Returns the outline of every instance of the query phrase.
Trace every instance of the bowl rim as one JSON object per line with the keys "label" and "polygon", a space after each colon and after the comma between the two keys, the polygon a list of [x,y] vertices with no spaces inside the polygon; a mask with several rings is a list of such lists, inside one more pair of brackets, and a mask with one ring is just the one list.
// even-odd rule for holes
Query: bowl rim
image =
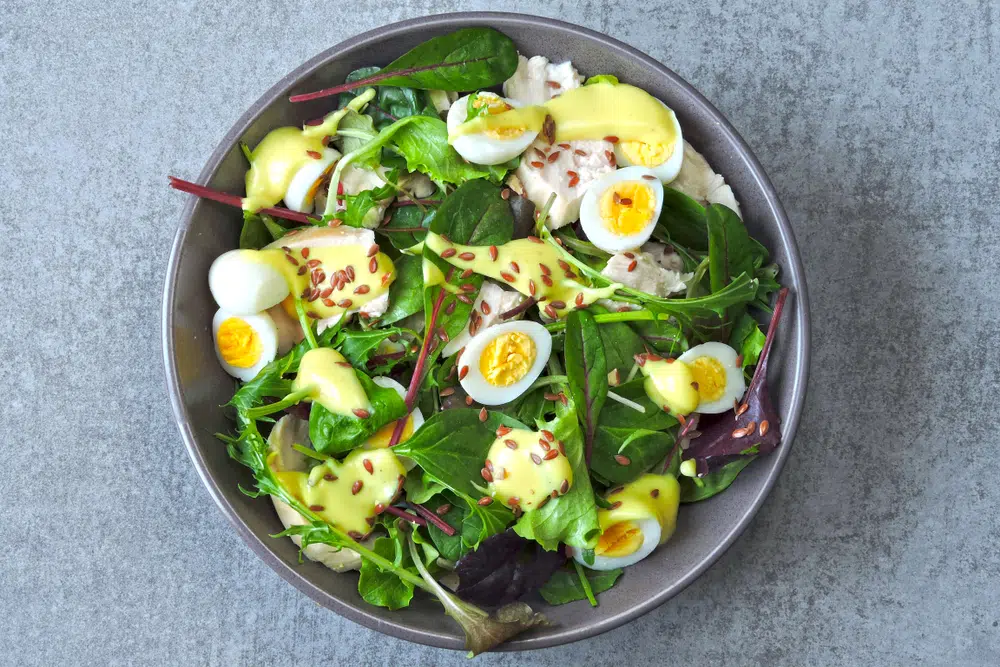
{"label": "bowl rim", "polygon": [[[699,91],[666,66],[635,48],[602,33],[561,20],[518,13],[470,11],[440,14],[413,18],[381,26],[349,38],[325,50],[295,68],[266,91],[233,125],[210,155],[196,182],[207,183],[248,127],[277,99],[286,95],[301,80],[355,47],[422,28],[459,28],[473,25],[544,26],[587,38],[600,47],[616,51],[665,78],[716,124],[716,131],[727,140],[747,166],[777,224],[778,236],[788,251],[789,261],[782,271],[796,287],[792,311],[798,322],[795,339],[789,341],[791,353],[801,360],[794,375],[787,420],[783,424],[783,445],[768,457],[771,468],[756,495],[744,509],[733,529],[680,580],[620,613],[572,628],[552,627],[555,631],[502,643],[499,650],[524,650],[558,646],[607,632],[653,610],[685,589],[715,563],[745,530],[772,489],[790,453],[806,397],[810,352],[810,315],[805,273],[792,229],[776,191],[750,147],[730,123]],[[181,221],[172,245],[165,278],[161,318],[161,331],[167,388],[174,417],[188,453],[201,480],[220,509],[252,551],[284,579],[321,605],[365,627],[403,639],[439,648],[462,649],[462,641],[451,634],[415,629],[395,620],[392,615],[372,606],[355,607],[313,584],[277,556],[262,538],[253,533],[226,499],[219,484],[207,473],[207,465],[198,447],[190,419],[181,400],[179,372],[173,338],[174,322],[173,303],[181,253],[199,199],[192,196],[182,210]]]}

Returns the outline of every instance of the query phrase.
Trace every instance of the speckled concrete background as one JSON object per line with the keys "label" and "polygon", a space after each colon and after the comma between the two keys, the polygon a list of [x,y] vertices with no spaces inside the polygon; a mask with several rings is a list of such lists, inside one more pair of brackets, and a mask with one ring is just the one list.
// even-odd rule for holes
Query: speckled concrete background
{"label": "speckled concrete background", "polygon": [[716,566],[672,602],[626,627],[568,647],[482,658],[480,664],[985,665],[999,661],[1000,492],[996,485],[998,356],[993,341],[1000,308],[996,270],[1000,228],[995,200],[1000,167],[1000,20],[990,0],[891,9],[869,0],[805,0],[577,3],[542,0],[505,3],[421,1],[262,4],[248,1],[51,3],[0,1],[0,188],[7,206],[0,271],[2,327],[0,438],[7,452],[0,470],[0,663],[25,665],[88,664],[100,665],[465,664],[460,654],[419,647],[373,633],[321,609],[278,578],[243,545],[207,496],[184,452],[166,401],[159,337],[160,290],[169,247],[185,198],[167,190],[165,174],[194,177],[226,129],[270,85],[303,60],[350,35],[405,17],[466,9],[508,9],[569,19],[631,43],[678,71],[715,102],[753,146],[782,196],[804,253],[813,301],[814,361],[807,411],[786,471],[753,525]]}

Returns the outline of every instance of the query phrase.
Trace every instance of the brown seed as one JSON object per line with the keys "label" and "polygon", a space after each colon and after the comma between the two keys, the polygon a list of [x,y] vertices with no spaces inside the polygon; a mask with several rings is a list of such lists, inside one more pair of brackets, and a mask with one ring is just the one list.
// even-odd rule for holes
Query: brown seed
{"label": "brown seed", "polygon": [[451,507],[450,503],[446,503],[439,506],[435,511],[436,515],[442,516],[446,514],[450,511]]}
{"label": "brown seed", "polygon": [[617,509],[622,505],[622,501],[614,501],[616,502],[612,503],[609,509],[613,510]]}
{"label": "brown seed", "polygon": [[542,150],[537,147],[532,148],[533,152],[537,155],[537,157],[544,160],[546,156],[546,153]]}
{"label": "brown seed", "polygon": [[449,342],[450,338],[447,333],[443,328],[438,328],[435,333],[439,339],[443,342]]}
{"label": "brown seed", "polygon": [[350,362],[344,361],[339,361],[334,363],[339,366],[349,368],[353,368],[353,367]]}
{"label": "brown seed", "polygon": [[480,411],[479,415],[479,419],[482,423],[483,422],[487,421],[488,417],[488,412],[485,406]]}
{"label": "brown seed", "polygon": [[454,297],[465,304],[472,304],[473,300],[468,296],[464,294],[459,294]]}
{"label": "brown seed", "polygon": [[557,310],[562,310],[566,308],[566,303],[560,300],[555,300],[550,303],[551,307]]}
{"label": "brown seed", "polygon": [[549,430],[544,429],[539,432],[544,438],[550,442],[554,441],[554,434]]}
{"label": "brown seed", "polygon": [[[374,509],[377,515],[383,514],[386,508],[385,504],[380,503],[376,503],[374,507]],[[373,523],[373,521],[370,522]]]}
{"label": "brown seed", "polygon": [[335,302],[331,299],[327,298],[323,299],[322,298],[322,303],[327,307],[333,307],[335,306]]}
{"label": "brown seed", "polygon": [[642,354],[635,354],[634,359],[637,365],[641,367],[645,365],[646,359],[646,355]]}
{"label": "brown seed", "polygon": [[299,269],[298,268],[297,275],[301,276],[306,274],[307,270],[308,270],[306,266],[302,265]]}
{"label": "brown seed", "polygon": [[287,254],[291,253],[292,252],[289,246],[281,246],[281,249]]}
{"label": "brown seed", "polygon": [[546,400],[551,401],[555,401],[559,400],[559,395],[555,393],[548,392],[544,392],[542,397]]}
{"label": "brown seed", "polygon": [[539,169],[543,167],[545,163],[538,161],[531,161],[530,164],[533,168]]}
{"label": "brown seed", "polygon": [[375,274],[378,270],[378,257],[372,257],[369,263],[369,267],[370,273]]}
{"label": "brown seed", "polygon": [[547,453],[543,456],[544,460],[551,460],[559,456],[559,452],[553,449],[546,452]]}
{"label": "brown seed", "polygon": [[363,482],[360,480],[356,480],[353,484],[351,489],[352,495],[357,495],[361,491],[363,487]]}
{"label": "brown seed", "polygon": [[542,459],[538,454],[532,453],[530,455],[531,460],[537,465],[541,465],[542,461]]}
{"label": "brown seed", "polygon": [[619,141],[619,137],[618,137],[614,135],[611,135],[604,137],[604,141],[606,141],[613,144],[617,144]]}
{"label": "brown seed", "polygon": [[357,541],[360,541],[364,539],[364,535],[363,535],[357,531],[349,531],[348,534],[351,538]]}
{"label": "brown seed", "polygon": [[356,274],[353,265],[348,265],[344,270],[344,274],[348,282],[352,282],[356,279]]}
{"label": "brown seed", "polygon": [[372,244],[369,248],[367,252],[367,257],[374,257],[378,253],[380,248],[378,244]]}
{"label": "brown seed", "polygon": [[467,375],[469,371],[469,366],[465,365],[460,368],[459,375],[459,380],[460,380],[464,379]]}
{"label": "brown seed", "polygon": [[324,511],[325,507],[322,505],[314,504],[316,505],[310,505],[309,508],[312,511],[316,512],[320,512]]}
{"label": "brown seed", "polygon": [[543,275],[551,275],[551,271],[549,267],[543,263],[539,263],[539,266],[541,271]]}
{"label": "brown seed", "polygon": [[616,461],[619,465],[626,466],[630,465],[631,461],[630,458],[620,454],[614,456]]}
{"label": "brown seed", "polygon": [[321,292],[318,288],[313,288],[310,292],[308,300],[309,302],[313,302],[320,298],[319,296]]}
{"label": "brown seed", "polygon": [[552,279],[549,275],[542,275],[541,278],[542,281],[546,286],[551,287],[555,284],[554,283]]}
{"label": "brown seed", "polygon": [[561,84],[555,81],[550,80],[546,80],[546,84],[549,88],[556,89],[561,88]]}
{"label": "brown seed", "polygon": [[474,270],[472,268],[468,268],[462,272],[461,276],[459,276],[463,279],[466,279],[470,277],[474,274]]}
{"label": "brown seed", "polygon": [[620,204],[627,207],[632,205],[632,203],[633,203],[631,198],[621,198],[620,200]]}
{"label": "brown seed", "polygon": [[558,396],[560,401],[564,406],[568,406],[568,399],[564,392],[559,392]]}
{"label": "brown seed", "polygon": [[492,261],[496,261],[498,257],[498,249],[494,244],[489,247],[489,254]]}
{"label": "brown seed", "polygon": [[564,445],[563,441],[558,441],[557,443],[560,454],[564,456],[566,456],[565,446]]}
{"label": "brown seed", "polygon": [[332,293],[333,291],[333,287],[328,287],[321,291],[320,296],[320,298],[325,299],[329,297]]}
{"label": "brown seed", "polygon": [[505,438],[504,443],[508,448],[512,450],[517,450],[518,446],[516,441],[512,439],[506,439]]}
{"label": "brown seed", "polygon": [[337,302],[337,306],[344,309],[347,309],[351,307],[353,303],[351,299],[343,299]]}
{"label": "brown seed", "polygon": [[440,256],[443,258],[449,258],[457,254],[457,250],[453,248],[447,248],[441,252]]}
{"label": "brown seed", "polygon": [[533,280],[529,279],[528,287],[530,296],[534,297],[536,294],[536,286]]}
{"label": "brown seed", "polygon": [[440,396],[443,397],[451,396],[455,391],[455,387],[447,387],[442,389],[439,393]]}
{"label": "brown seed", "polygon": [[475,254],[471,252],[464,252],[460,254],[459,253],[458,258],[465,261],[471,261],[475,258]]}
{"label": "brown seed", "polygon": [[559,490],[561,494],[565,494],[568,492],[569,488],[569,483],[568,479],[564,479],[561,485]]}
{"label": "brown seed", "polygon": [[292,264],[298,267],[299,263],[295,258],[290,255],[285,255],[286,259]]}
{"label": "brown seed", "polygon": [[516,280],[515,276],[509,273],[503,272],[500,273],[501,277],[506,281],[512,283]]}
{"label": "brown seed", "polygon": [[512,428],[508,427],[504,425],[497,428],[496,433],[497,437],[502,437],[507,434],[511,432]]}
{"label": "brown seed", "polygon": [[584,304],[584,295],[582,292],[577,295],[575,299],[575,303],[578,307],[582,307]]}
{"label": "brown seed", "polygon": [[370,412],[367,410],[359,408],[356,408],[351,411],[360,419],[366,419],[370,417]]}
{"label": "brown seed", "polygon": [[470,396],[466,396],[465,401],[466,405],[470,407],[473,405],[474,401],[472,397]]}
{"label": "brown seed", "polygon": [[614,153],[611,151],[605,151],[605,155],[606,159],[612,167],[616,166],[616,159]]}
{"label": "brown seed", "polygon": [[612,495],[622,492],[624,490],[624,486],[619,486],[610,490],[608,493],[609,496]]}
{"label": "brown seed", "polygon": [[738,367],[742,367],[743,362],[744,358],[742,354],[741,354],[737,356],[736,361],[736,366]]}
{"label": "brown seed", "polygon": [[696,392],[699,388],[699,384],[696,382],[691,382],[690,384],[692,388],[696,390]]}
{"label": "brown seed", "polygon": [[306,262],[306,266],[307,266],[311,269],[320,266],[322,262],[320,260],[316,259],[311,259]]}
{"label": "brown seed", "polygon": [[520,271],[519,265],[516,261],[512,261],[511,263],[510,261],[510,266],[511,270],[515,273],[519,273]]}
{"label": "brown seed", "polygon": [[555,162],[561,154],[561,151],[554,151],[548,156],[547,160],[550,164]]}
{"label": "brown seed", "polygon": [[731,433],[732,437],[738,439],[746,436],[751,432],[746,430],[746,428],[737,428]]}
{"label": "brown seed", "polygon": [[493,503],[493,497],[485,496],[477,501],[477,504],[481,506],[487,506]]}
{"label": "brown seed", "polygon": [[525,238],[533,243],[542,244],[545,242],[540,238],[536,236],[530,235]]}
{"label": "brown seed", "polygon": [[459,289],[463,291],[469,293],[474,292],[478,289],[474,284],[468,283],[464,283],[459,286]]}
{"label": "brown seed", "polygon": [[300,253],[303,259],[308,259],[310,252],[310,248],[308,247],[303,247],[300,251]]}
{"label": "brown seed", "polygon": [[736,412],[736,417],[742,416],[749,408],[749,405],[746,403],[742,403],[739,407]]}
{"label": "brown seed", "polygon": [[306,312],[307,317],[317,320],[321,318],[320,317],[315,311],[311,311],[311,310]]}
{"label": "brown seed", "polygon": [[504,200],[508,200],[511,194],[511,190],[508,188],[503,188],[501,191],[501,198]]}
{"label": "brown seed", "polygon": [[365,458],[363,461],[363,466],[369,474],[373,474],[374,472],[373,464],[369,459]]}
{"label": "brown seed", "polygon": [[353,293],[356,294],[361,295],[369,293],[370,289],[369,285],[360,285],[354,289]]}
{"label": "brown seed", "polygon": [[759,433],[762,438],[768,433],[769,429],[769,424],[768,420],[762,420],[759,427]]}
{"label": "brown seed", "polygon": [[513,496],[515,497],[511,497],[508,501],[508,504],[516,508],[520,503],[520,501],[519,497]]}
{"label": "brown seed", "polygon": [[489,315],[492,309],[488,302],[482,301],[480,304],[480,309],[484,315]]}
{"label": "brown seed", "polygon": [[549,146],[555,142],[555,135],[556,129],[555,122],[551,115],[547,115],[543,121],[542,134]]}
{"label": "brown seed", "polygon": [[679,422],[682,427],[686,424],[686,419],[684,415],[678,413],[677,418]]}
{"label": "brown seed", "polygon": [[544,311],[547,316],[551,319],[557,319],[558,315],[554,308],[549,304],[545,304]]}
{"label": "brown seed", "polygon": [[586,156],[589,154],[585,151],[580,149],[576,149],[575,148],[574,153],[579,156]]}
{"label": "brown seed", "polygon": [[544,507],[551,499],[551,497],[549,496],[545,496],[538,504],[536,509],[540,509]]}
{"label": "brown seed", "polygon": [[549,442],[544,439],[540,439],[539,441],[539,445],[543,451],[548,452],[551,448],[551,444],[550,446]]}
{"label": "brown seed", "polygon": [[481,469],[481,477],[489,483],[494,482],[492,473],[485,467]]}
{"label": "brown seed", "polygon": [[646,174],[642,176],[643,179],[653,181],[657,180],[657,177],[652,175]]}
{"label": "brown seed", "polygon": [[652,498],[656,498],[659,496],[660,492],[658,489],[653,489],[649,492]]}
{"label": "brown seed", "polygon": [[332,473],[326,473],[323,477],[324,480],[329,481],[335,481],[339,478],[338,477]]}
{"label": "brown seed", "polygon": [[308,150],[306,152],[308,156],[314,159],[321,159],[322,155],[321,153],[316,151]]}
{"label": "brown seed", "polygon": [[635,259],[635,255],[631,252],[626,251],[622,253],[625,257],[631,260],[631,259]]}
{"label": "brown seed", "polygon": [[445,314],[449,315],[453,314],[457,306],[457,301],[450,301],[445,308]]}

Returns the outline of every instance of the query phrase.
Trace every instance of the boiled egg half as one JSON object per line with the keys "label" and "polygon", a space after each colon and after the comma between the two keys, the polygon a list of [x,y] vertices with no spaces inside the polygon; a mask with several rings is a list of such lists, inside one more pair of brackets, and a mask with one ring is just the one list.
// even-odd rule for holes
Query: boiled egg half
{"label": "boiled egg half", "polygon": [[669,113],[673,138],[670,143],[654,143],[637,140],[625,140],[618,142],[615,146],[615,155],[619,165],[647,167],[664,185],[676,179],[682,165],[684,149],[684,142],[680,125],[673,111],[664,104],[660,102]]}
{"label": "boiled egg half", "polygon": [[580,220],[584,231],[591,242],[604,251],[614,253],[637,248],[649,239],[657,223],[663,205],[663,185],[651,169],[644,167],[627,167],[607,174],[591,183],[581,201]]}
{"label": "boiled egg half", "polygon": [[284,198],[285,205],[292,210],[305,213],[313,213],[316,195],[320,190],[334,168],[341,155],[338,151],[332,148],[326,147],[319,154],[318,158],[310,160],[300,167],[291,180],[286,191]]}
{"label": "boiled egg half", "polygon": [[689,366],[699,397],[697,412],[707,414],[717,414],[732,409],[735,402],[741,399],[746,389],[744,374],[738,359],[739,355],[735,349],[723,343],[717,342],[708,342],[693,347],[678,357],[677,361]]}
{"label": "boiled egg half", "polygon": [[482,405],[497,405],[510,402],[526,391],[542,372],[551,354],[552,342],[551,334],[540,323],[529,321],[515,321],[494,326],[474,336],[468,343],[458,361],[460,383],[467,394]]}
{"label": "boiled egg half", "polygon": [[263,312],[252,315],[238,315],[221,308],[213,317],[213,333],[214,345],[219,362],[227,373],[245,382],[254,378],[261,369],[276,358],[279,338],[277,327],[269,314]]}
{"label": "boiled egg half", "polygon": [[[530,129],[518,121],[512,119],[511,124],[478,132],[458,136],[450,140],[453,147],[462,157],[471,162],[484,165],[492,165],[504,163],[516,157],[526,150],[537,136],[538,132]],[[459,99],[448,109],[447,126],[450,134],[466,121],[480,115],[496,115],[522,105],[519,103],[488,92],[479,92]]]}
{"label": "boiled egg half", "polygon": [[280,303],[289,293],[289,287],[283,275],[273,266],[260,260],[257,251],[236,249],[222,254],[212,264],[209,271],[209,287],[215,301],[222,309],[238,315],[249,315],[258,313]]}

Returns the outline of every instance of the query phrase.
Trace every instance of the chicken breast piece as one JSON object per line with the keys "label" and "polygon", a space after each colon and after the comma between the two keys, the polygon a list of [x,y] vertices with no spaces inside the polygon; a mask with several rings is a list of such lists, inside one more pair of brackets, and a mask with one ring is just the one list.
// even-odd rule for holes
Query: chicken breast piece
{"label": "chicken breast piece", "polygon": [[519,292],[506,290],[493,282],[485,281],[473,306],[473,311],[468,324],[458,335],[451,339],[442,351],[443,358],[450,357],[466,346],[473,335],[499,323],[501,314],[517,306],[525,298]]}
{"label": "chicken breast piece", "polygon": [[556,197],[549,211],[546,226],[551,229],[557,229],[579,220],[581,200],[588,185],[593,181],[614,170],[613,145],[609,142],[601,140],[585,140],[549,145],[543,139],[539,139],[522,155],[520,164],[515,172],[520,188],[512,181],[509,185],[532,202],[538,210],[542,209],[553,192]]}
{"label": "chicken breast piece", "polygon": [[[350,164],[341,171],[340,183],[343,187],[343,193],[347,195],[356,195],[366,190],[376,189],[385,185],[384,175],[389,171],[384,167],[380,166],[375,170]],[[379,226],[389,205],[393,201],[394,195],[377,202],[365,215],[362,224],[366,229],[373,229]],[[338,202],[337,211],[346,210],[346,202]]]}
{"label": "chicken breast piece", "polygon": [[[294,444],[309,445],[309,422],[288,414],[277,421],[268,438],[270,449],[278,453],[273,465],[279,470],[304,472],[308,469],[306,457],[291,447]],[[314,561],[319,562],[336,572],[341,572],[360,569],[361,559],[357,553],[348,549],[337,550],[325,544],[310,544],[302,550],[306,557]],[[298,525],[304,525],[308,522],[294,509],[279,499],[272,497],[272,501],[280,521],[286,529]],[[295,545],[301,546],[301,536],[290,536]],[[370,545],[369,540],[373,543],[375,537],[371,537],[361,544]]]}
{"label": "chicken breast piece", "polygon": [[541,104],[569,89],[580,87],[583,79],[569,61],[553,64],[543,56],[534,56],[529,59],[519,54],[517,71],[503,84],[503,96],[526,105],[534,105]]}
{"label": "chicken breast piece", "polygon": [[715,172],[704,157],[685,141],[682,166],[676,178],[666,186],[679,191],[700,202],[715,203],[724,205],[731,209],[742,219],[739,205],[731,188],[725,181],[723,177]]}
{"label": "chicken breast piece", "polygon": [[635,251],[619,253],[611,257],[601,274],[630,288],[643,291],[659,297],[665,297],[687,289],[686,282],[693,277],[693,273],[683,273],[663,265],[676,266],[680,258],[674,253],[668,253],[677,258],[665,257],[664,246],[654,244],[660,248],[651,248],[652,252],[646,252],[646,246],[640,251]]}

